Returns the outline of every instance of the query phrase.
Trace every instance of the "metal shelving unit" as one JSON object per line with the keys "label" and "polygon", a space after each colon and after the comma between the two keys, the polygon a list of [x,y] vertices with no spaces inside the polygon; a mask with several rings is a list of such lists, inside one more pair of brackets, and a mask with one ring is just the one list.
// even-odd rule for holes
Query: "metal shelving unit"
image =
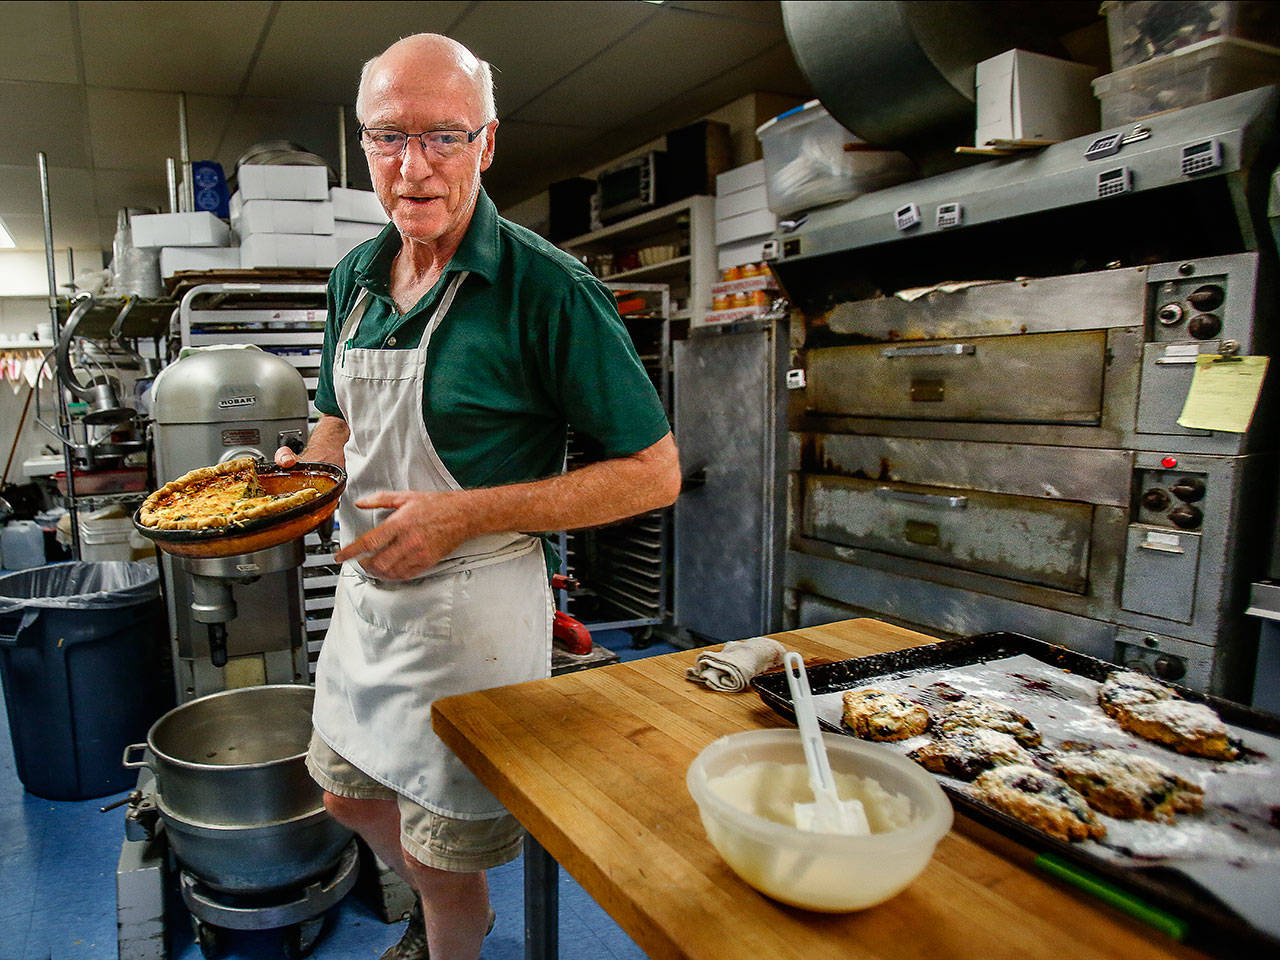
{"label": "metal shelving unit", "polygon": [[[669,580],[670,510],[656,511],[603,527],[560,533],[559,542],[565,573],[582,584],[577,591],[560,591],[558,606],[593,630],[655,626],[666,621],[669,609]],[[609,282],[637,351],[670,416],[670,292],[666,284],[632,284]],[[572,469],[595,460],[588,441],[570,434],[567,466]]]}

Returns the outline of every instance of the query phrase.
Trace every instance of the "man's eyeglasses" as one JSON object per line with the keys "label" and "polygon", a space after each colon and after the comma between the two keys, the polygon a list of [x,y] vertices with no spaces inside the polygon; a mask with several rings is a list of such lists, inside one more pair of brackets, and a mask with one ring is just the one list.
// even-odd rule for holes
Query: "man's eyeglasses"
{"label": "man's eyeglasses", "polygon": [[393,129],[360,127],[360,142],[369,153],[382,157],[399,157],[405,152],[410,139],[416,138],[429,158],[437,160],[448,160],[456,157],[483,132],[488,123],[471,132],[456,130],[437,130],[418,133],[408,133]]}

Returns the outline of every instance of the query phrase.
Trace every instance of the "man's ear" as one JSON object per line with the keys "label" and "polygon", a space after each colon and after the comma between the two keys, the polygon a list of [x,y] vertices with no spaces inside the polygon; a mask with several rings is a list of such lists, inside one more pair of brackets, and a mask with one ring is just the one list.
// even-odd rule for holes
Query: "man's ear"
{"label": "man's ear", "polygon": [[486,171],[491,166],[494,157],[495,139],[496,130],[500,122],[494,119],[488,126],[485,135],[485,144],[481,159],[480,166],[481,172]]}

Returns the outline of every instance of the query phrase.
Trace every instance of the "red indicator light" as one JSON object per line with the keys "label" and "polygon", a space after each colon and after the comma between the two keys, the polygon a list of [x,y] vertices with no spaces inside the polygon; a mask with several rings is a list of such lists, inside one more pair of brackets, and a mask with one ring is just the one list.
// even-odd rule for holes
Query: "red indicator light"
{"label": "red indicator light", "polygon": [[1175,457],[1169,456],[1165,456],[1161,461],[1161,466],[1167,469],[1171,469],[1177,466],[1178,461]]}

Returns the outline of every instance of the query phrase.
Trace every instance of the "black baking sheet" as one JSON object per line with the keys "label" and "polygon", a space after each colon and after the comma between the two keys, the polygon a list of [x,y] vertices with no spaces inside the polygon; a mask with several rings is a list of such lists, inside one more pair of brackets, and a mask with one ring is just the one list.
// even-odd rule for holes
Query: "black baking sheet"
{"label": "black baking sheet", "polygon": [[[1076,844],[1061,841],[960,792],[940,776],[939,781],[957,809],[971,819],[1012,838],[1035,851],[1055,854],[1162,908],[1190,924],[1187,941],[1220,955],[1237,955],[1242,950],[1280,956],[1280,941],[1255,927],[1174,869],[1160,867],[1138,868],[1113,863]],[[872,678],[894,676],[931,668],[949,668],[1024,655],[1056,668],[1100,682],[1117,669],[1116,665],[1029,637],[1011,633],[991,633],[831,663],[806,665],[806,672],[815,697],[860,686]],[[1280,737],[1280,718],[1170,683],[1170,687],[1187,700],[1209,704],[1227,724]],[[785,674],[780,671],[756,676],[751,684],[766,705],[794,723],[794,712]],[[847,728],[819,717],[820,726],[831,732],[852,737]]]}

